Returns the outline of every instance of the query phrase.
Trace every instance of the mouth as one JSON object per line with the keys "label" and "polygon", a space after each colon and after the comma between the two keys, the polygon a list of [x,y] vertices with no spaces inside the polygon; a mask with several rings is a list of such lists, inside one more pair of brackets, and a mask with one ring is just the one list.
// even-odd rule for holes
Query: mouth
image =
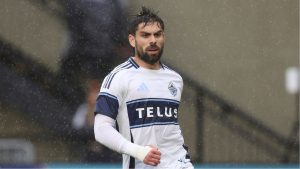
{"label": "mouth", "polygon": [[147,50],[148,55],[151,56],[157,56],[159,54],[159,50]]}
{"label": "mouth", "polygon": [[159,51],[159,47],[154,47],[156,46],[153,47],[149,47],[145,50],[148,52],[155,52]]}

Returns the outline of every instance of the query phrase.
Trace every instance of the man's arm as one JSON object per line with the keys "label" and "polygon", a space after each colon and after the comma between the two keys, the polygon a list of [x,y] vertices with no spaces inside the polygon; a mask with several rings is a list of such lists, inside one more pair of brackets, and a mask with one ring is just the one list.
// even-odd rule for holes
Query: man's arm
{"label": "man's arm", "polygon": [[123,137],[115,128],[115,120],[107,116],[100,114],[96,114],[95,118],[94,127],[95,137],[96,141],[97,141],[111,149],[120,153],[128,154],[129,155],[142,161],[146,164],[151,165],[155,165],[159,164],[160,160],[161,153],[159,152],[157,148],[148,146],[142,146],[135,144],[132,143]]}

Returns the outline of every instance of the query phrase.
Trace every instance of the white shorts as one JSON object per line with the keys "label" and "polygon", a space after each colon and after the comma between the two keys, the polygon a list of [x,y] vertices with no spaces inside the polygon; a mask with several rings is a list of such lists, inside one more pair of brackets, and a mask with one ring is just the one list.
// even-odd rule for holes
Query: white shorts
{"label": "white shorts", "polygon": [[175,164],[170,167],[170,168],[177,169],[194,169],[194,167],[189,159],[183,159],[185,160],[181,160],[174,163]]}
{"label": "white shorts", "polygon": [[191,163],[189,159],[184,159],[186,160],[179,160],[168,166],[159,166],[161,165],[155,166],[146,165],[140,166],[136,166],[136,169],[194,169],[194,167],[192,163]]}

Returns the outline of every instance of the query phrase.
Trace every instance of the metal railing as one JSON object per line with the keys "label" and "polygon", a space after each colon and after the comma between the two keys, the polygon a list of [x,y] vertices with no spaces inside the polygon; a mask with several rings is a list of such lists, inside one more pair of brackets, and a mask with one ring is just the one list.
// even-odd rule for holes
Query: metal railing
{"label": "metal railing", "polygon": [[[237,143],[239,144],[252,145],[252,149],[258,149],[255,151],[264,151],[268,156],[263,158],[275,158],[272,162],[285,163],[291,162],[292,163],[299,163],[299,120],[295,120],[289,139],[278,133],[254,117],[251,116],[234,104],[222,98],[215,93],[211,91],[206,87],[200,84],[186,74],[182,72],[181,73],[187,85],[195,94],[193,99],[195,103],[191,104],[195,106],[196,110],[197,124],[197,139],[199,144],[197,144],[197,154],[195,160],[199,162],[207,162],[206,155],[204,150],[208,143],[203,140],[205,130],[208,126],[205,119],[210,119],[211,123],[217,123],[228,130],[232,134],[236,135],[243,141],[238,141],[230,140],[225,145],[233,144]],[[247,160],[247,158],[243,158],[242,162],[251,162],[251,160]],[[259,159],[257,162],[268,162],[268,160]],[[232,150],[228,150],[228,154],[232,152]],[[261,154],[257,153],[258,159]],[[247,152],[251,150],[243,150]]]}

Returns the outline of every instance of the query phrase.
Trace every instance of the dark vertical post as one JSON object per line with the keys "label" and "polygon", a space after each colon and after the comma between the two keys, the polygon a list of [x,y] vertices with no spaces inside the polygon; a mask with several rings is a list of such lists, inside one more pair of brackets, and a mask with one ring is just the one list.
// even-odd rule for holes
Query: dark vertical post
{"label": "dark vertical post", "polygon": [[197,120],[196,124],[197,128],[197,135],[196,139],[197,143],[196,149],[197,147],[197,156],[196,158],[197,162],[202,163],[203,163],[204,159],[204,123],[204,113],[205,109],[204,102],[204,96],[203,92],[199,91],[196,96],[197,97],[196,100],[197,116],[196,120]]}
{"label": "dark vertical post", "polygon": [[287,140],[285,152],[282,161],[284,163],[295,162],[291,157],[290,157],[292,153],[296,150],[297,155],[296,156],[298,157],[296,162],[298,163],[299,163],[299,141],[297,138],[299,137],[298,132],[299,134],[299,91],[296,95],[295,93],[295,104],[296,106],[295,110],[296,112],[295,117],[295,121],[292,127],[292,131],[291,131],[290,135]]}

